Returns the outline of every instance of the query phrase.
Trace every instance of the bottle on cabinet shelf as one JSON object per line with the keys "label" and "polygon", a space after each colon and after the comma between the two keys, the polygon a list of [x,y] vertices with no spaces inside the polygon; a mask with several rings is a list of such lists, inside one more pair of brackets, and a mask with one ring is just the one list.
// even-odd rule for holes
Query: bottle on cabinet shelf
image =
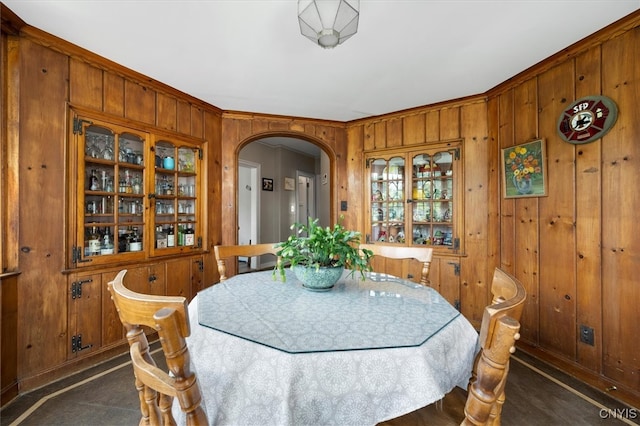
{"label": "bottle on cabinet shelf", "polygon": [[89,180],[89,190],[93,191],[97,191],[100,189],[99,182],[97,174],[97,170],[93,169],[92,168],[91,173]]}
{"label": "bottle on cabinet shelf", "polygon": [[138,227],[134,227],[133,229],[133,233],[130,238],[129,247],[129,251],[141,251],[142,249],[142,239],[138,231]]}
{"label": "bottle on cabinet shelf", "polygon": [[195,232],[191,224],[188,224],[185,232],[184,239],[184,245],[187,246],[191,246],[195,245]]}
{"label": "bottle on cabinet shelf", "polygon": [[167,236],[167,247],[174,247],[176,244],[175,237],[175,233],[173,225],[170,225],[168,229]]}
{"label": "bottle on cabinet shelf", "polygon": [[101,250],[101,254],[107,255],[108,254],[113,254],[114,250],[114,246],[110,233],[110,228],[106,228],[106,231],[103,237],[103,242]]}
{"label": "bottle on cabinet shelf", "polygon": [[89,255],[93,256],[100,254],[101,245],[100,236],[97,230],[97,226],[93,226],[90,231],[88,238]]}
{"label": "bottle on cabinet shelf", "polygon": [[165,234],[161,225],[156,226],[156,248],[166,248],[167,246],[167,234]]}

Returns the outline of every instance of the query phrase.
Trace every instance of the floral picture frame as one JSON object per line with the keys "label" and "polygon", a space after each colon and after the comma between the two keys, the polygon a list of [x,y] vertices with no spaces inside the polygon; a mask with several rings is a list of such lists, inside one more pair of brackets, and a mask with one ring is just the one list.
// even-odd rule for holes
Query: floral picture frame
{"label": "floral picture frame", "polygon": [[538,197],[547,195],[547,183],[546,164],[545,139],[537,139],[532,141],[502,149],[501,163],[502,167],[503,194],[504,198]]}

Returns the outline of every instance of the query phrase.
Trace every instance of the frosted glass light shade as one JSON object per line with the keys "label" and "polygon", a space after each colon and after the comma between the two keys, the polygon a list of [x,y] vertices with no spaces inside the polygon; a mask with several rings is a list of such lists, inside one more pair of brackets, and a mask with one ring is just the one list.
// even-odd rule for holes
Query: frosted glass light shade
{"label": "frosted glass light shade", "polygon": [[302,35],[324,48],[332,48],[339,44],[341,44],[357,32],[359,16],[359,0],[298,0],[298,17],[300,28]]}

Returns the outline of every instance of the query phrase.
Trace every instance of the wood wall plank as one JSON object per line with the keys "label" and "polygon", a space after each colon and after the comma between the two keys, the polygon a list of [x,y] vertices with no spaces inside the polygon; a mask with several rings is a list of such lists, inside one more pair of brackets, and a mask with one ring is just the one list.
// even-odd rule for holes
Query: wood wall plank
{"label": "wood wall plank", "polygon": [[445,140],[456,139],[460,137],[460,108],[456,106],[456,107],[445,108],[440,111],[440,122],[439,131],[441,140]]}
{"label": "wood wall plank", "polygon": [[[503,195],[504,173],[500,163],[500,183],[499,194],[501,202],[500,209],[500,268],[514,275],[515,275],[515,201],[512,199],[505,199]],[[514,90],[509,90],[498,97],[499,104],[498,119],[499,124],[498,131],[498,162],[501,163],[501,153],[501,149],[515,145],[514,140]],[[525,334],[523,338],[528,338]]]}
{"label": "wood wall plank", "polygon": [[404,145],[403,137],[403,119],[396,117],[389,120],[386,124],[386,147],[398,147]]}
{"label": "wood wall plank", "polygon": [[[523,284],[527,292],[527,298],[521,320],[521,334],[531,341],[537,342],[539,333],[539,283],[538,276],[539,260],[538,256],[539,244],[539,223],[538,202],[537,198],[518,198],[514,203],[515,256],[514,271],[515,275]],[[514,89],[514,139],[516,145],[533,139],[537,134],[537,84],[534,78]]]}
{"label": "wood wall plank", "polygon": [[[602,172],[601,161],[602,139],[576,147],[576,190],[581,195],[576,197],[576,282],[577,286],[576,309],[576,326],[584,325],[594,329],[594,346],[580,342],[578,337],[576,361],[580,364],[593,371],[600,373],[602,369],[602,292],[600,239],[602,230],[601,214],[602,210]],[[596,93],[601,93],[601,48],[596,46],[575,59],[576,99]]]}
{"label": "wood wall plank", "polygon": [[538,126],[540,135],[545,135],[547,159],[547,179],[553,185],[547,185],[547,196],[539,198],[539,263],[544,266],[539,272],[539,343],[549,350],[557,352],[570,359],[575,359],[576,341],[575,312],[576,289],[575,275],[563,273],[567,270],[574,271],[576,259],[575,232],[575,166],[574,145],[563,142],[558,135],[556,130],[558,116],[568,105],[566,101],[573,98],[574,86],[574,70],[573,61],[568,61],[547,71],[538,77]]}
{"label": "wood wall plank", "polygon": [[104,105],[104,112],[115,115],[120,117],[124,117],[124,87],[125,81],[123,77],[109,73],[103,73],[103,81],[104,92],[102,96]]}
{"label": "wood wall plank", "polygon": [[[467,256],[461,259],[461,279],[460,294],[461,312],[476,325],[480,325],[484,308],[490,301],[489,293],[491,281],[487,281],[487,261],[486,252],[488,240],[488,217],[486,213],[487,209],[489,166],[488,158],[490,153],[487,141],[487,113],[486,102],[461,106],[460,111],[461,135],[464,141],[463,153],[464,193],[464,211],[456,211],[464,216],[464,228],[465,252]],[[485,161],[476,161],[481,158]]]}
{"label": "wood wall plank", "polygon": [[347,144],[346,159],[348,164],[346,172],[346,179],[349,184],[349,190],[351,193],[360,194],[360,197],[343,198],[348,204],[348,208],[347,212],[340,211],[339,214],[343,214],[348,217],[346,221],[352,225],[351,229],[364,230],[361,236],[361,242],[365,242],[366,237],[368,230],[365,230],[365,219],[369,213],[369,205],[364,198],[368,192],[365,186],[365,182],[362,176],[368,172],[365,168],[361,147],[364,145],[362,126],[355,126],[347,129],[346,139],[350,142]]}
{"label": "wood wall plank", "polygon": [[418,113],[403,118],[403,144],[408,145],[424,143],[426,139],[425,132],[426,131],[425,118],[426,118],[424,113]]}
{"label": "wood wall plank", "polygon": [[367,151],[375,149],[375,123],[368,123],[358,126],[362,129],[361,131],[363,136],[362,143],[362,150]]}
{"label": "wood wall plank", "polygon": [[136,83],[129,80],[125,80],[125,88],[124,92],[125,104],[125,117],[137,121],[149,124],[155,124],[156,112],[156,91]]}
{"label": "wood wall plank", "polygon": [[428,142],[433,142],[441,140],[440,135],[440,112],[438,109],[426,111],[425,124],[425,140]]}
{"label": "wood wall plank", "polygon": [[77,59],[71,58],[69,61],[69,72],[70,76],[69,83],[69,99],[72,104],[86,107],[101,111],[103,108],[103,71]]}
{"label": "wood wall plank", "polygon": [[19,351],[18,374],[19,378],[52,365],[61,364],[66,360],[70,339],[67,328],[67,292],[59,289],[66,289],[66,278],[58,272],[65,266],[64,237],[65,210],[65,175],[66,107],[69,73],[68,57],[31,42],[23,42],[21,46],[21,108],[19,162],[20,171],[19,252],[19,267],[21,271],[18,290],[18,345]]}
{"label": "wood wall plank", "polygon": [[156,116],[156,123],[158,127],[173,131],[177,131],[177,99],[162,93],[158,93],[157,97]]}
{"label": "wood wall plank", "polygon": [[379,149],[387,147],[387,125],[386,121],[379,121],[374,124],[374,143],[375,141],[374,148]]}
{"label": "wood wall plank", "polygon": [[177,132],[184,134],[190,134],[191,130],[191,106],[188,102],[179,100],[177,104]]}
{"label": "wood wall plank", "polygon": [[640,203],[636,182],[640,168],[640,146],[638,142],[640,133],[640,109],[636,107],[640,98],[640,26],[625,35],[607,42],[602,49],[603,94],[613,99],[619,107],[619,116],[616,124],[609,133],[602,138],[603,181],[602,188],[602,278],[603,328],[607,332],[603,336],[603,370],[606,376],[623,383],[633,389],[640,389],[640,341],[637,337],[640,320],[640,287],[638,278],[640,274],[640,240],[637,236],[637,219]]}
{"label": "wood wall plank", "polygon": [[190,135],[202,139],[204,134],[203,111],[200,107],[193,105],[191,108],[191,130]]}
{"label": "wood wall plank", "polygon": [[500,267],[501,238],[494,238],[500,235],[501,191],[501,163],[500,165],[501,153],[499,143],[500,139],[499,122],[500,100],[495,97],[487,101],[487,142],[488,158],[487,197],[487,244],[486,248],[487,270],[486,282],[492,282],[493,273],[496,267]]}

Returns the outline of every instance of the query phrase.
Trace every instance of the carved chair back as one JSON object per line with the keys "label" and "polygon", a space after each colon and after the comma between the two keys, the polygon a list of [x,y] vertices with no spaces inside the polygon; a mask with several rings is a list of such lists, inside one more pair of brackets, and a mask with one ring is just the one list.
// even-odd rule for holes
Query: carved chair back
{"label": "carved chair back", "polygon": [[[126,288],[123,282],[127,270],[121,270],[113,280],[107,284],[122,323],[126,329],[134,371],[136,388],[138,392],[142,417],[139,425],[176,425],[171,410],[173,398],[177,398],[186,417],[187,425],[204,425],[208,423],[206,414],[201,406],[201,394],[196,375],[190,369],[190,357],[185,338],[191,334],[186,299],[182,297],[159,296],[136,293]],[[169,373],[159,369],[150,354],[148,341],[143,326],[149,327],[157,331],[168,368]]]}
{"label": "carved chair back", "polygon": [[479,336],[480,348],[474,367],[464,411],[465,415],[462,425],[500,425],[502,407],[505,400],[504,390],[509,368],[509,357],[515,350],[515,341],[519,339],[520,320],[526,297],[526,290],[519,280],[497,267],[494,272],[491,291],[493,296],[492,304],[485,308]]}
{"label": "carved chair back", "polygon": [[360,249],[366,249],[372,251],[374,255],[386,258],[399,260],[404,259],[414,259],[422,264],[421,276],[420,283],[426,286],[429,282],[428,277],[433,254],[433,249],[426,247],[415,247],[388,245],[372,244],[364,244],[360,244]]}
{"label": "carved chair back", "polygon": [[[247,257],[251,257],[269,254],[277,255],[276,254],[279,250],[276,246],[277,243],[262,243],[264,244],[244,245],[217,245],[214,247],[214,251],[217,262],[218,270],[220,277],[220,282],[224,281],[228,278],[227,273],[227,260],[238,256]],[[278,266],[281,260],[278,256],[276,260]]]}

